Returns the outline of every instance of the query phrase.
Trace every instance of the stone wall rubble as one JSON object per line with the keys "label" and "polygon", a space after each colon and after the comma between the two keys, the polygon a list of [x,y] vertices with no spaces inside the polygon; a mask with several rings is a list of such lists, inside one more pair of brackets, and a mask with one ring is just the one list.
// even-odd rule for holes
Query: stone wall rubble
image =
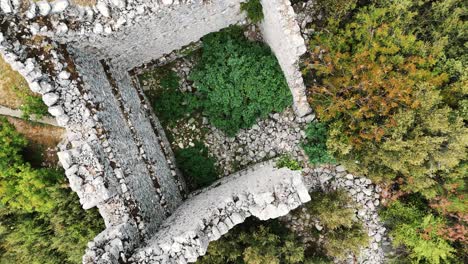
{"label": "stone wall rubble", "polygon": [[[390,243],[386,230],[378,215],[378,206],[380,203],[380,187],[372,183],[370,179],[358,176],[348,173],[344,167],[340,165],[338,166],[327,166],[304,169],[304,181],[310,192],[319,189],[326,191],[339,189],[343,189],[347,192],[354,202],[358,204],[359,208],[356,212],[357,219],[362,222],[364,229],[369,237],[369,245],[361,250],[359,256],[350,255],[345,259],[344,263],[369,263],[371,264],[384,263],[385,257],[383,246],[388,246]],[[322,228],[319,222],[314,221],[313,216],[308,216],[305,210],[299,214],[299,217],[290,215],[285,216],[281,220],[286,222],[288,227],[303,237],[306,243],[308,239],[308,230],[314,229],[321,230]]]}
{"label": "stone wall rubble", "polygon": [[[72,189],[77,193],[84,209],[97,207],[105,222],[107,228],[89,243],[83,263],[143,262],[153,258],[192,261],[205,252],[208,241],[214,240],[250,215],[265,219],[281,216],[309,199],[298,174],[272,168],[271,164],[258,166],[254,172],[232,176],[182,203],[187,195],[184,182],[177,170],[171,149],[158,119],[152,112],[142,91],[129,73],[136,67],[155,60],[174,50],[198,40],[204,35],[234,24],[246,24],[244,13],[240,11],[241,0],[227,0],[213,1],[191,0],[186,1],[170,0],[153,1],[145,0],[98,0],[96,6],[80,6],[72,4],[67,0],[38,1],[0,0],[0,55],[26,79],[32,91],[41,94],[50,114],[56,118],[58,124],[66,129],[67,144],[61,145],[58,155]],[[262,27],[265,38],[277,56],[293,93],[299,115],[306,113],[301,83],[296,61],[303,49],[295,31],[294,14],[290,12],[290,3],[285,0],[264,1],[265,22]],[[141,254],[143,245],[151,240],[152,250],[161,249],[161,253]],[[179,252],[173,241],[183,239],[172,234],[187,235],[189,238]],[[205,220],[206,225],[188,226],[187,219]],[[278,43],[294,50],[283,58]],[[218,204],[215,197],[223,197],[231,203]],[[251,187],[242,183],[254,178]],[[225,213],[216,217],[216,211]]]}
{"label": "stone wall rubble", "polygon": [[301,171],[294,171],[284,168],[278,169],[274,167],[274,162],[270,161],[253,166],[245,170],[224,178],[215,183],[210,187],[195,194],[176,210],[172,216],[168,218],[147,246],[136,250],[131,260],[137,263],[180,263],[195,262],[198,257],[204,255],[210,242],[218,239],[236,225],[242,223],[248,217],[253,216],[262,220],[266,220],[286,215],[289,211],[310,200],[308,192],[302,181]]}

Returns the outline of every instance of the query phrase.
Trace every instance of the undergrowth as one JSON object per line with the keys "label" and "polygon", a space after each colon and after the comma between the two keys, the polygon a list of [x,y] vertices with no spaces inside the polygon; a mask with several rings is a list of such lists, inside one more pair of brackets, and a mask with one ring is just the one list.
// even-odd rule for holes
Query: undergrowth
{"label": "undergrowth", "polygon": [[191,101],[194,105],[202,110],[203,114],[207,116],[213,125],[224,131],[229,136],[234,136],[239,129],[251,127],[258,118],[266,118],[270,112],[280,112],[292,103],[292,98],[280,67],[275,57],[269,48],[262,43],[249,41],[244,37],[242,28],[233,26],[218,32],[209,34],[202,39],[203,43],[201,60],[193,70],[190,76],[196,89],[196,100]]}

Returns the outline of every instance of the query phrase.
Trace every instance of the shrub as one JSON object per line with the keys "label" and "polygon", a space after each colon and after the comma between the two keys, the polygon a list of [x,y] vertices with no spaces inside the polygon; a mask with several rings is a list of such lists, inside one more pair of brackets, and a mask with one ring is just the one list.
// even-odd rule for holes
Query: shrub
{"label": "shrub", "polygon": [[311,197],[312,197],[311,201],[306,204],[306,207],[309,214],[317,217],[322,225],[326,228],[333,230],[342,227],[350,228],[353,224],[353,217],[355,214],[355,204],[350,203],[350,198],[342,189],[337,191],[327,192],[314,192]]}
{"label": "shrub", "polygon": [[359,255],[360,249],[368,245],[368,237],[360,222],[357,222],[355,215],[357,209],[357,205],[350,201],[350,197],[342,190],[328,192],[317,192],[311,193],[311,201],[305,205],[309,215],[316,218],[320,223],[323,228],[321,231],[309,230],[310,236],[315,237],[317,246],[316,250],[331,258],[338,259],[343,259],[349,254]]}
{"label": "shrub", "polygon": [[330,257],[335,259],[342,260],[346,258],[348,254],[352,254],[358,257],[362,248],[368,246],[368,241],[369,237],[360,223],[353,223],[351,226],[346,228],[344,227],[339,228],[332,231],[326,231],[324,234],[325,239],[324,239],[322,247],[326,255]]}
{"label": "shrub", "polygon": [[291,170],[301,170],[302,168],[302,167],[297,160],[293,159],[291,156],[287,155],[281,155],[276,162],[276,166],[279,168],[281,168],[285,167]]}
{"label": "shrub", "polygon": [[25,162],[21,154],[23,149],[27,144],[26,139],[15,130],[14,126],[9,123],[5,118],[0,118],[0,198],[0,203],[5,206],[15,209],[31,212],[35,211],[42,212],[50,211],[54,205],[54,198],[57,194],[57,189],[52,186],[62,177],[57,171],[49,169],[35,169],[31,167],[29,163]]}
{"label": "shrub", "polygon": [[195,142],[195,146],[181,149],[175,151],[175,156],[178,167],[186,178],[193,189],[197,189],[203,187],[205,187],[216,181],[218,175],[217,170],[215,166],[215,159],[209,156],[207,147],[200,142]]}
{"label": "shrub", "polygon": [[188,103],[190,97],[186,94],[182,93],[179,88],[180,78],[173,70],[171,70],[169,65],[155,70],[146,74],[141,77],[142,80],[151,80],[155,81],[155,85],[151,87],[151,89],[145,92],[154,110],[160,121],[164,124],[168,124],[186,116],[187,114],[193,112]]}
{"label": "shrub", "polygon": [[22,118],[28,120],[34,116],[36,119],[40,119],[48,114],[48,108],[44,103],[39,95],[34,94],[26,87],[13,87],[13,90],[16,95],[20,99],[22,103],[19,108],[22,112]]}
{"label": "shrub", "polygon": [[43,102],[41,97],[30,95],[26,95],[23,97],[24,103],[20,108],[22,112],[22,118],[25,119],[29,120],[33,116],[33,114],[36,119],[40,119],[45,116],[48,115],[48,110],[47,106]]}
{"label": "shrub", "polygon": [[248,0],[247,2],[241,3],[241,10],[247,13],[247,16],[252,23],[257,23],[263,20],[264,16],[261,3],[260,4],[260,0]]}
{"label": "shrub", "polygon": [[317,8],[323,12],[324,17],[328,18],[339,19],[343,18],[344,17],[352,10],[356,7],[356,2],[357,4],[358,0],[317,0]]}
{"label": "shrub", "polygon": [[292,103],[292,98],[281,70],[276,59],[267,46],[257,42],[250,42],[244,37],[242,29],[238,27],[230,27],[219,32],[210,34],[203,38],[203,47],[201,59],[190,75],[197,90],[196,97],[196,102],[192,102],[195,107],[200,107],[205,115],[209,118],[213,125],[226,132],[229,136],[233,136],[240,128],[247,128],[253,125],[257,118],[264,118],[273,111],[280,112]]}
{"label": "shrub", "polygon": [[424,261],[428,263],[446,263],[450,260],[453,260],[455,249],[443,238],[442,233],[445,232],[445,221],[441,218],[429,213],[424,212],[420,207],[413,204],[406,205],[398,201],[396,201],[384,211],[380,214],[392,230],[390,233],[393,238],[393,244],[398,247],[403,245],[407,247],[411,250],[409,256],[414,261],[418,263]]}
{"label": "shrub", "polygon": [[231,263],[241,263],[254,264],[265,263],[278,264],[283,263],[288,264],[299,263],[303,263],[304,259],[304,247],[294,235],[290,233],[282,227],[275,221],[260,223],[257,221],[250,220],[235,228],[218,240],[210,243],[207,254],[198,261],[200,263],[218,264]]}
{"label": "shrub", "polygon": [[309,158],[309,162],[313,164],[333,163],[335,161],[328,152],[326,144],[328,135],[326,124],[317,122],[314,122],[309,124],[306,130],[306,140],[302,143],[302,147]]}

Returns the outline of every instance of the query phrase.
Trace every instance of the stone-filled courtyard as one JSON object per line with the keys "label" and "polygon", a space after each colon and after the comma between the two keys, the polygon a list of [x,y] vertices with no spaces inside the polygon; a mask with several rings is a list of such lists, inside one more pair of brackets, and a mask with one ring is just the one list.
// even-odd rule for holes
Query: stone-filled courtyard
{"label": "stone-filled courtyard", "polygon": [[[209,118],[201,112],[189,108],[186,95],[196,93],[197,88],[189,76],[200,59],[202,51],[202,42],[197,42],[165,56],[150,66],[138,70],[139,83],[157,114],[167,135],[172,148],[176,154],[176,164],[179,152],[189,149],[198,149],[192,155],[201,154],[205,160],[213,161],[216,175],[212,181],[242,170],[254,164],[271,159],[279,160],[285,159],[296,164],[301,170],[310,192],[330,192],[343,189],[356,205],[352,208],[354,221],[363,224],[364,236],[369,237],[367,247],[360,248],[360,255],[349,254],[339,262],[354,263],[357,256],[360,263],[380,263],[384,257],[381,245],[389,246],[388,238],[377,214],[380,189],[374,186],[369,179],[352,175],[346,172],[342,166],[331,165],[327,166],[319,166],[309,163],[308,158],[302,147],[307,140],[306,131],[308,124],[315,122],[313,114],[300,119],[294,112],[291,105],[281,112],[273,112],[264,118],[258,118],[251,127],[239,129],[235,135],[228,135],[211,123]],[[307,230],[315,230],[319,233],[323,228],[319,220],[314,216],[309,214],[304,206],[281,218],[280,222],[300,236],[305,244],[323,243],[310,235]],[[168,99],[161,95],[166,92],[174,95]],[[190,175],[184,175],[189,185],[191,184]],[[171,110],[166,112],[168,100],[171,104]],[[201,187],[192,183],[192,190]],[[245,35],[249,36],[251,31],[246,30]],[[200,151],[201,144],[206,151]]]}

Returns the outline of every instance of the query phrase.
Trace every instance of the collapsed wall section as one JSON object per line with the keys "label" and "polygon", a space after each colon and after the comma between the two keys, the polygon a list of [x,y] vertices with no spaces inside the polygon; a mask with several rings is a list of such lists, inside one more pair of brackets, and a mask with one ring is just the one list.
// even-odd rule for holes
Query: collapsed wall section
{"label": "collapsed wall section", "polygon": [[286,168],[279,169],[274,167],[274,162],[270,161],[252,167],[217,181],[212,186],[202,190],[186,201],[168,218],[149,242],[147,246],[136,249],[130,261],[137,263],[180,263],[195,262],[198,257],[205,254],[209,243],[218,239],[236,225],[244,222],[247,217],[253,216],[263,220],[271,219],[286,215],[290,211],[311,199],[303,182],[300,171],[292,171]]}

